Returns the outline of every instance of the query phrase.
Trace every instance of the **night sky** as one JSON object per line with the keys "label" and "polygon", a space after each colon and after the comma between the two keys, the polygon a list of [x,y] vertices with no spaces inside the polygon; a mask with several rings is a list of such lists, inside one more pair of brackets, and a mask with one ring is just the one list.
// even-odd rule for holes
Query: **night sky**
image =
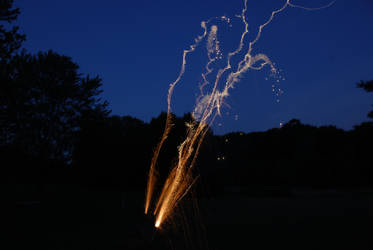
{"label": "night sky", "polygon": [[[40,1],[18,0],[14,5],[22,10],[17,23],[28,38],[23,47],[32,52],[52,50],[71,57],[81,67],[80,72],[94,76],[99,75],[103,80],[104,98],[108,100],[113,114],[134,116],[147,122],[167,108],[166,96],[169,84],[175,80],[180,69],[182,53],[202,31],[199,23],[211,17],[225,15],[233,17],[241,12],[244,0],[197,0],[177,1],[173,0],[103,1],[94,0],[86,1],[67,0],[63,1],[38,0]],[[289,8],[275,17],[274,21],[264,30],[255,52],[265,53],[281,71],[279,85],[274,78],[269,78],[269,68],[261,72],[247,72],[228,98],[222,117],[217,119],[214,126],[215,132],[220,134],[232,131],[263,131],[295,118],[312,125],[335,125],[340,128],[349,129],[365,120],[373,102],[372,96],[355,86],[358,81],[373,79],[372,61],[373,57],[373,0],[337,0],[332,7],[317,11],[311,11]],[[198,48],[188,59],[187,72],[184,79],[175,91],[173,110],[179,115],[192,111],[203,66],[206,61],[205,44]],[[273,10],[280,7],[284,1],[276,0],[256,1],[248,0],[249,9],[247,14],[251,41],[257,30],[257,26],[265,21]],[[234,18],[232,32],[221,37],[222,46],[238,43],[243,26]],[[297,4],[312,7],[328,4],[330,0],[293,0]],[[278,104],[272,89],[272,84],[284,91]]]}

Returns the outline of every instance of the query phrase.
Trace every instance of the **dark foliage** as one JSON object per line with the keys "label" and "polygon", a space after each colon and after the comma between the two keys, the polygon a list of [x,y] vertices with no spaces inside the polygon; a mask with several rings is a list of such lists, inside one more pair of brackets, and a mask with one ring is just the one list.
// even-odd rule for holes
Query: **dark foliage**
{"label": "dark foliage", "polygon": [[[373,80],[369,81],[365,81],[367,82],[361,81],[357,84],[358,89],[359,88],[362,88],[363,89],[367,92],[373,92]],[[373,119],[373,110],[368,113],[368,117]]]}
{"label": "dark foliage", "polygon": [[0,24],[0,63],[1,63],[9,59],[13,53],[21,47],[22,43],[25,39],[25,35],[18,33],[19,27],[16,26],[9,28],[9,24],[16,19],[20,12],[18,8],[14,9],[12,8],[13,4],[13,0],[0,0],[0,23],[6,22],[8,25]]}
{"label": "dark foliage", "polygon": [[105,116],[109,113],[106,109],[107,103],[101,102],[98,96],[101,92],[101,79],[97,77],[93,78],[81,76],[77,71],[79,67],[68,57],[59,55],[51,51],[46,53],[41,52],[36,55],[22,53],[13,57],[3,66],[0,77],[0,121],[2,125],[0,133],[1,145],[13,144],[18,145],[31,155],[44,159],[49,159],[69,161],[74,144],[74,135],[80,128],[80,122],[86,116]]}
{"label": "dark foliage", "polygon": [[125,117],[114,116],[98,120],[87,119],[83,121],[81,130],[78,134],[78,138],[75,150],[73,156],[73,162],[72,167],[79,178],[79,182],[87,185],[91,187],[100,187],[125,188],[130,189],[143,187],[146,173],[144,166],[148,164],[148,160],[151,156],[152,148],[150,144],[151,139],[148,125],[137,119],[130,117]]}

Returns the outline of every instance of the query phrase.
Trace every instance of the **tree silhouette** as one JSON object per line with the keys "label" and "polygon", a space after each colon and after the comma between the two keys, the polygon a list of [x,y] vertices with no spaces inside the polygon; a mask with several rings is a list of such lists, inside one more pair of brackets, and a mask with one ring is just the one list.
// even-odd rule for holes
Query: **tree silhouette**
{"label": "tree silhouette", "polygon": [[107,116],[109,112],[107,108],[107,102],[103,101],[98,97],[101,92],[101,81],[99,77],[91,78],[87,76],[83,77],[78,71],[78,65],[72,62],[71,58],[50,51],[46,53],[41,52],[36,55],[28,54],[23,52],[10,58],[7,63],[3,63],[3,67],[0,73],[0,123],[2,124],[0,132],[0,144],[5,145],[13,144],[18,145],[29,154],[44,159],[60,160],[64,162],[69,160],[73,149],[74,135],[80,128],[80,122],[84,117],[101,116]]}
{"label": "tree silhouette", "polygon": [[[358,88],[362,88],[367,92],[373,92],[373,80],[365,82],[364,81],[360,81],[357,85]],[[368,113],[368,117],[373,119],[373,110]]]}
{"label": "tree silhouette", "polygon": [[[8,31],[3,24],[0,24],[0,63],[1,63],[9,59],[14,52],[20,48],[22,43],[25,39],[25,35],[18,33],[19,27],[15,26]],[[10,23],[16,20],[20,12],[18,8],[12,9],[13,4],[13,0],[0,0],[0,22],[5,22]]]}
{"label": "tree silhouette", "polygon": [[147,172],[152,150],[152,146],[149,144],[150,140],[148,130],[149,126],[140,120],[129,116],[120,117],[115,115],[102,119],[87,119],[83,121],[81,129],[77,135],[77,140],[73,155],[73,167],[79,177],[79,182],[100,187],[114,187],[119,188],[123,187],[130,188],[139,187],[144,188],[146,172]]}

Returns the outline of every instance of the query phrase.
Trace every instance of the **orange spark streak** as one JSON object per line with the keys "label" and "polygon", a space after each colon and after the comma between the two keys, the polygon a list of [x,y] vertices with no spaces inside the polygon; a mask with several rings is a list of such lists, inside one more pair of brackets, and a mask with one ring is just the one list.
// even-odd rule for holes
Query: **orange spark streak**
{"label": "orange spark streak", "polygon": [[187,54],[193,52],[200,42],[207,34],[206,26],[206,22],[202,22],[200,26],[204,29],[204,33],[195,39],[195,43],[190,46],[189,50],[184,50],[183,54],[182,63],[181,69],[177,78],[174,82],[170,84],[170,88],[169,88],[167,101],[168,105],[168,109],[166,121],[165,128],[164,132],[158,145],[157,146],[152,158],[149,172],[148,179],[145,204],[145,214],[147,214],[150,206],[152,196],[154,192],[154,185],[155,187],[157,173],[156,172],[155,167],[159,154],[164,142],[167,138],[172,126],[171,119],[171,100],[174,88],[181,79],[185,71],[186,62],[186,58]]}

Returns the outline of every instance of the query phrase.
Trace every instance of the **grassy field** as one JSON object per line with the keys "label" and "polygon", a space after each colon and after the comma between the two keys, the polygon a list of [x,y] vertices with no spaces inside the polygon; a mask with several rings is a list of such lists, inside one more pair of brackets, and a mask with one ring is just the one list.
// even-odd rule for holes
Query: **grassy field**
{"label": "grassy field", "polygon": [[273,249],[277,248],[288,249],[338,249],[347,247],[351,249],[370,249],[373,245],[371,234],[373,223],[373,197],[350,194],[337,194],[339,195],[309,196],[300,196],[288,198],[250,198],[239,196],[222,197],[216,200],[208,202],[207,209],[208,213],[207,220],[209,238],[214,249],[260,249]]}
{"label": "grassy field", "polygon": [[10,238],[15,249],[35,248],[44,249],[103,249],[107,250],[118,249],[275,249],[279,248],[288,249],[371,249],[373,245],[372,237],[373,219],[373,195],[352,192],[300,194],[286,197],[250,197],[238,194],[226,194],[218,197],[199,200],[200,217],[196,219],[186,219],[185,223],[167,227],[162,231],[154,231],[153,220],[143,215],[143,192],[125,194],[100,192],[93,194],[89,192],[81,192],[65,203],[56,201],[47,205],[42,202],[35,207],[35,203],[19,205],[15,217],[10,218]]}

